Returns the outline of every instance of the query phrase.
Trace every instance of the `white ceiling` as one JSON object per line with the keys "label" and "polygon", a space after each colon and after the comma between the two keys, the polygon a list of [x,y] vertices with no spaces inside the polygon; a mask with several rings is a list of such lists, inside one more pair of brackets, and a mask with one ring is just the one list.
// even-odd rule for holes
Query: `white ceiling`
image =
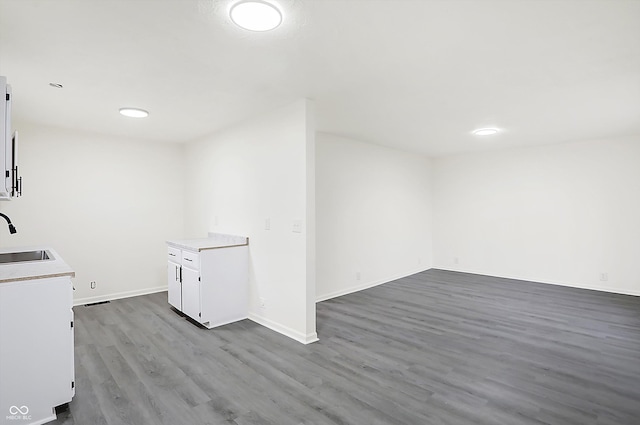
{"label": "white ceiling", "polygon": [[[286,16],[282,27],[267,33],[252,33],[236,27],[227,18],[231,0],[0,0],[0,74],[7,76],[14,89],[14,116],[19,120],[157,141],[185,142],[216,131],[251,116],[305,97],[316,100],[318,130],[435,156],[466,151],[590,139],[640,135],[640,0],[470,0],[277,0]],[[118,115],[119,107],[134,106],[150,110],[150,118],[138,121]],[[482,139],[470,135],[472,129],[491,125],[505,130],[500,135]],[[62,83],[65,89],[50,88],[49,82]]]}

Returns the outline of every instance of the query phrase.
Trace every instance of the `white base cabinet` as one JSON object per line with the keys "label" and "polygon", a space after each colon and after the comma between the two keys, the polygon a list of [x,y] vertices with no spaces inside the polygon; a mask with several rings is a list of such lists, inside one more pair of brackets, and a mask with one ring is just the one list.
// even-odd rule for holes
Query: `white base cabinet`
{"label": "white base cabinet", "polygon": [[73,298],[71,278],[59,277],[0,283],[0,424],[42,424],[56,419],[55,408],[71,401],[75,393],[74,366]]}
{"label": "white base cabinet", "polygon": [[168,298],[169,304],[205,327],[211,328],[248,318],[248,245],[229,246],[206,249],[189,249],[172,245],[169,241],[168,254]]}

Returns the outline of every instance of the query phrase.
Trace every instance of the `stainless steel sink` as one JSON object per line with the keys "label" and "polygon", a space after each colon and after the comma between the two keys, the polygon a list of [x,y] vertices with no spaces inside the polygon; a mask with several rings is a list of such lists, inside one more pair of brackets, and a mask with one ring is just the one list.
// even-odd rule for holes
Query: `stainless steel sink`
{"label": "stainless steel sink", "polygon": [[39,261],[52,260],[53,258],[49,251],[43,250],[38,250],[34,251],[19,252],[5,253],[0,253],[0,264],[15,263],[28,262]]}

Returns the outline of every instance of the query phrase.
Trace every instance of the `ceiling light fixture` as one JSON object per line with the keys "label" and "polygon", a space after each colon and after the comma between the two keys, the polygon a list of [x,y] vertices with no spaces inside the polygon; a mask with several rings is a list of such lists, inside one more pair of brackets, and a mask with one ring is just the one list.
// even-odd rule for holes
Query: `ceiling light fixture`
{"label": "ceiling light fixture", "polygon": [[126,108],[120,108],[119,110],[120,114],[128,117],[137,118],[143,118],[148,116],[149,115],[148,111],[142,109],[136,108],[132,108],[128,107]]}
{"label": "ceiling light fixture", "polygon": [[55,88],[62,89],[63,87],[63,85],[58,83],[50,82],[49,84],[50,86]]}
{"label": "ceiling light fixture", "polygon": [[483,128],[472,131],[474,132],[472,133],[477,136],[486,136],[493,135],[499,132],[499,130],[495,128]]}
{"label": "ceiling light fixture", "polygon": [[273,4],[265,1],[257,0],[247,0],[238,2],[232,6],[229,13],[231,18],[234,23],[244,29],[260,32],[274,29],[280,25],[283,19],[282,14],[278,8]]}

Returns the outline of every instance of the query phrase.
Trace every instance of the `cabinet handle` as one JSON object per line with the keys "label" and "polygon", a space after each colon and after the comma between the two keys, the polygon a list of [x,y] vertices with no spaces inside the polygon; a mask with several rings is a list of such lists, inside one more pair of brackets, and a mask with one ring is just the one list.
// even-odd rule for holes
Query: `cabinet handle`
{"label": "cabinet handle", "polygon": [[183,258],[187,261],[192,262],[192,260],[187,258]]}
{"label": "cabinet handle", "polygon": [[175,258],[175,254],[171,253],[169,253],[169,256],[174,256]]}
{"label": "cabinet handle", "polygon": [[18,177],[18,166],[16,165],[12,170],[12,191],[11,196],[19,197],[22,193],[22,177]]}
{"label": "cabinet handle", "polygon": [[179,267],[175,266],[175,280],[178,281],[178,268]]}
{"label": "cabinet handle", "polygon": [[[17,166],[16,166],[11,170],[12,178],[12,191],[11,196],[17,196],[18,190],[18,181]],[[9,173],[10,172],[7,172],[7,178]]]}

